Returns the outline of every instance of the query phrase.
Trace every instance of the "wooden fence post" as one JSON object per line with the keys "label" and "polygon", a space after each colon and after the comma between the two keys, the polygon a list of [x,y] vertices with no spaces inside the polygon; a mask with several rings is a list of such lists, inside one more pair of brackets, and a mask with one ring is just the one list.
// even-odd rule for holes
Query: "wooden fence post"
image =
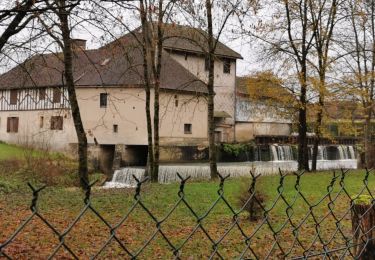
{"label": "wooden fence post", "polygon": [[373,201],[371,196],[367,195],[362,195],[357,198],[353,200],[353,206],[351,210],[352,224],[352,229],[353,233],[354,253],[357,259],[362,260],[366,260],[375,259],[375,209]]}

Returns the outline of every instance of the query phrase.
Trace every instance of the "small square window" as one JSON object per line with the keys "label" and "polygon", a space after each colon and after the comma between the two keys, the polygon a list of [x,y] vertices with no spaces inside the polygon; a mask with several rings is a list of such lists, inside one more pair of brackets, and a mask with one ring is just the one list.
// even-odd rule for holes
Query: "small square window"
{"label": "small square window", "polygon": [[184,124],[184,134],[192,134],[192,124]]}
{"label": "small square window", "polygon": [[231,72],[231,63],[230,59],[224,59],[223,62],[223,72],[227,74],[230,74]]}
{"label": "small square window", "polygon": [[63,117],[61,116],[52,116],[50,120],[50,129],[53,130],[63,130]]}
{"label": "small square window", "polygon": [[100,93],[100,107],[103,108],[107,107],[108,93]]}
{"label": "small square window", "polygon": [[113,126],[113,131],[114,133],[118,133],[118,126],[119,125],[115,124]]}
{"label": "small square window", "polygon": [[8,117],[7,120],[7,132],[10,133],[17,133],[18,131],[19,122],[19,118],[17,117]]}

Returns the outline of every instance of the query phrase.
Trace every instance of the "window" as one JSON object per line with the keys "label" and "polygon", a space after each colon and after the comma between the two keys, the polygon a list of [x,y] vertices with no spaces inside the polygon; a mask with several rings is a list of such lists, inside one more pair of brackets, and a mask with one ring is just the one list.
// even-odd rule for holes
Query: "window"
{"label": "window", "polygon": [[63,117],[61,116],[52,116],[50,122],[50,129],[53,130],[63,130]]}
{"label": "window", "polygon": [[53,103],[60,103],[61,101],[61,92],[59,88],[54,88],[53,91]]}
{"label": "window", "polygon": [[192,132],[192,124],[184,124],[184,134],[191,134]]}
{"label": "window", "polygon": [[210,61],[209,63],[209,57],[206,56],[205,59],[205,71],[208,71],[209,69],[210,63],[209,65]]}
{"label": "window", "polygon": [[43,128],[44,126],[44,117],[42,116],[40,116],[39,125],[40,128]]}
{"label": "window", "polygon": [[100,93],[100,107],[105,107],[103,108],[107,107],[107,102],[108,94],[106,93]]}
{"label": "window", "polygon": [[17,90],[10,90],[10,104],[13,105],[17,104],[18,92]]}
{"label": "window", "polygon": [[175,102],[175,107],[178,107],[179,102],[178,97],[178,95],[176,95],[174,96]]}
{"label": "window", "polygon": [[119,125],[115,124],[113,126],[113,131],[114,133],[118,133],[118,126]]}
{"label": "window", "polygon": [[7,120],[7,132],[10,133],[16,133],[18,132],[19,118],[17,117],[8,117]]}
{"label": "window", "polygon": [[44,89],[39,89],[39,100],[45,100],[46,93],[46,89],[42,88]]}
{"label": "window", "polygon": [[328,126],[329,130],[333,136],[339,136],[339,132],[338,125],[336,124],[329,124]]}
{"label": "window", "polygon": [[188,58],[188,54],[189,53],[185,52],[185,60],[189,59]]}
{"label": "window", "polygon": [[231,68],[231,63],[230,59],[224,59],[223,62],[223,72],[227,74],[230,74]]}

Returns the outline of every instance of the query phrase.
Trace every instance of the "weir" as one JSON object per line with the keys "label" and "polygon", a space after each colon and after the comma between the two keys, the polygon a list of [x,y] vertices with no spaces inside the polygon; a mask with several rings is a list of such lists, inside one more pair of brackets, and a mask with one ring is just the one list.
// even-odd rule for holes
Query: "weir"
{"label": "weir", "polygon": [[[298,170],[298,164],[296,160],[292,146],[274,144],[269,146],[269,149],[271,161],[256,161],[234,162],[218,163],[218,172],[224,176],[230,174],[231,177],[250,176],[250,170],[255,174],[269,175],[272,174],[277,174],[279,170],[291,172]],[[317,170],[345,169],[357,169],[357,162],[355,154],[355,150],[353,146],[337,145],[339,146],[318,146],[318,153]],[[159,183],[170,183],[180,181],[176,173],[178,172],[181,176],[185,178],[189,176],[193,179],[204,180],[210,179],[210,168],[208,163],[183,163],[177,164],[160,165],[159,170],[159,175],[158,179]],[[145,169],[140,167],[126,167],[116,171],[115,172],[112,180],[104,185],[104,188],[120,188],[135,187],[136,185],[133,175],[140,179],[144,178]],[[312,147],[310,147],[310,157],[312,154]],[[310,159],[309,163],[311,168],[312,161]]]}

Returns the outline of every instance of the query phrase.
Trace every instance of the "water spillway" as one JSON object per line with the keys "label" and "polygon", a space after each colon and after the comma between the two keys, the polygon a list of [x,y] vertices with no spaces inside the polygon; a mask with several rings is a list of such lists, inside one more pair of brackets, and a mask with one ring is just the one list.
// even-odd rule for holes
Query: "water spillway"
{"label": "water spillway", "polygon": [[274,144],[276,145],[270,145],[270,148],[272,156],[271,155],[272,161],[292,161],[294,158],[293,153],[292,146],[288,145],[280,145]]}
{"label": "water spillway", "polygon": [[[218,172],[224,176],[230,174],[231,177],[250,176],[250,170],[255,174],[269,175],[272,174],[277,174],[279,170],[292,172],[298,170],[298,164],[296,160],[296,150],[292,146],[272,144],[268,147],[269,151],[268,161],[263,161],[259,160],[238,162],[224,162],[218,163]],[[317,170],[346,169],[357,169],[357,163],[354,146],[337,145],[339,146],[319,146],[318,151]],[[193,179],[197,179],[206,180],[210,179],[210,168],[208,163],[183,163],[177,164],[160,165],[158,179],[159,183],[170,183],[179,181],[177,172],[184,178],[189,176]],[[133,177],[133,175],[140,179],[144,177],[146,169],[138,167],[125,167],[115,172],[112,180],[106,183],[104,187],[109,188],[136,187],[136,181]],[[264,158],[264,147],[254,149],[253,155],[255,159]],[[312,147],[309,147],[310,161],[309,159],[310,168],[312,163],[311,159],[312,151]],[[248,155],[245,157],[249,159]]]}

